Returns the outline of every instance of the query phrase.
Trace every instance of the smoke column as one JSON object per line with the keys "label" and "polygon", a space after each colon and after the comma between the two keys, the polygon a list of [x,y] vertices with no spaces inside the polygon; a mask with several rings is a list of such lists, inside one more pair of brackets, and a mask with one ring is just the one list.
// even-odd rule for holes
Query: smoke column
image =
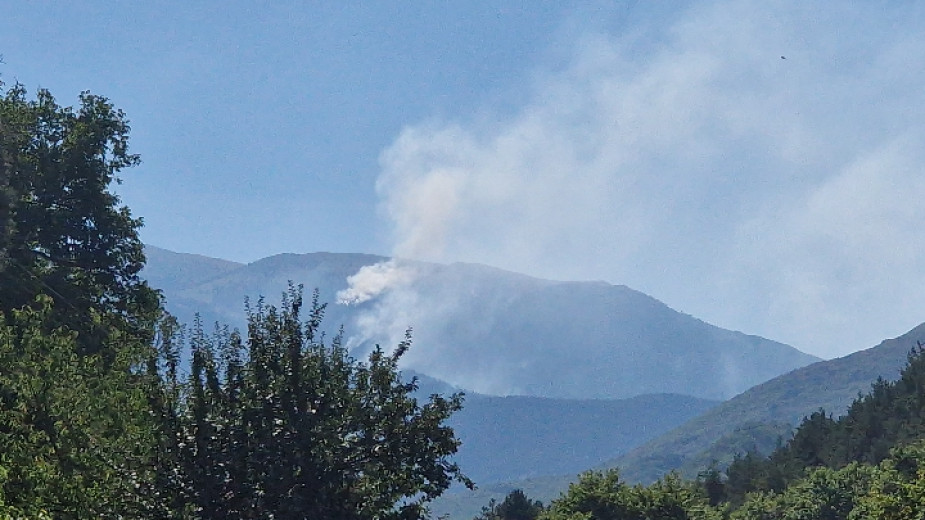
{"label": "smoke column", "polygon": [[[556,279],[600,279],[628,285],[719,326],[773,338],[824,357],[845,354],[902,333],[924,320],[925,292],[909,289],[909,281],[925,279],[925,244],[921,232],[925,204],[925,69],[908,65],[925,62],[925,34],[918,25],[925,6],[906,3],[889,8],[863,3],[841,4],[822,10],[798,3],[780,4],[745,0],[699,3],[613,33],[602,31],[578,35],[565,61],[536,68],[533,82],[523,88],[521,105],[481,116],[408,125],[381,156],[382,171],[377,184],[383,214],[391,225],[395,256],[440,262],[470,261]],[[354,276],[343,300],[372,302],[382,326],[417,314],[418,309],[388,310],[385,296],[395,289],[393,301],[427,308],[435,303],[397,296],[413,289],[414,276],[394,275],[386,264]]]}

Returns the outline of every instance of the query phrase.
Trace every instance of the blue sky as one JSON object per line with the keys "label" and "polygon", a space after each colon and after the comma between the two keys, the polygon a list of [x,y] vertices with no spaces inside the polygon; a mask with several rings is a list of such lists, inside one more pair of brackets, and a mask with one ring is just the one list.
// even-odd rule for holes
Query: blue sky
{"label": "blue sky", "polygon": [[354,3],[146,2],[20,2],[5,7],[0,24],[3,81],[48,88],[65,104],[87,89],[110,97],[133,121],[133,149],[143,156],[143,165],[125,173],[120,192],[135,214],[145,217],[144,240],[166,248],[247,262],[279,252],[371,252],[444,262],[472,261],[556,279],[599,279],[636,288],[713,324],[777,339],[826,358],[870,346],[925,321],[925,239],[921,230],[925,209],[925,32],[922,2],[776,2],[718,0],[693,3],[586,2],[563,8],[561,2]]}
{"label": "blue sky", "polygon": [[567,15],[553,2],[529,2],[530,10],[500,2],[467,2],[459,4],[373,2],[360,4],[288,2],[23,2],[5,7],[0,26],[3,80],[48,88],[64,103],[71,104],[82,89],[107,96],[128,113],[133,125],[133,148],[143,156],[143,166],[125,173],[121,192],[126,203],[146,220],[144,240],[164,247],[247,262],[279,252],[340,251],[389,252],[382,221],[377,217],[374,187],[380,154],[406,124],[436,117],[453,117],[475,111],[486,104],[504,105],[513,103],[535,64],[548,52]]}

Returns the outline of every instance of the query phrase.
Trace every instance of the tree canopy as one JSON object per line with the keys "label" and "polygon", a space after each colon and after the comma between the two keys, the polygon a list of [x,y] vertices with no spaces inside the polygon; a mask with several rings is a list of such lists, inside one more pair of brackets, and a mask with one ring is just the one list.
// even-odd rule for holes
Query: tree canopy
{"label": "tree canopy", "polygon": [[[191,333],[192,367],[187,386],[168,377],[167,387],[183,389],[170,400],[177,408],[163,411],[174,418],[176,452],[183,475],[182,490],[203,519],[234,518],[418,519],[424,514],[426,503],[439,495],[455,480],[470,484],[450,458],[460,445],[451,428],[442,423],[461,407],[462,397],[433,395],[423,404],[413,395],[417,381],[403,382],[396,364],[410,346],[410,335],[390,354],[377,347],[364,363],[351,358],[338,336],[328,343],[319,331],[324,310],[315,293],[304,322],[301,288],[290,288],[280,309],[260,303],[249,310],[247,335],[220,329],[209,336],[197,325]],[[171,367],[163,366],[165,373],[176,373]]]}
{"label": "tree canopy", "polygon": [[[28,99],[26,89],[17,84],[0,95],[0,309],[4,314],[32,303],[40,293],[54,299],[52,322],[78,332],[78,342],[87,350],[98,348],[113,329],[150,336],[151,325],[159,316],[160,304],[157,295],[138,275],[144,264],[143,246],[137,232],[143,221],[135,218],[110,189],[121,171],[139,163],[139,157],[128,152],[129,127],[125,114],[105,98],[82,92],[78,108],[61,107],[49,91],[40,89],[34,99]],[[93,309],[104,320],[98,324],[84,318]]]}
{"label": "tree canopy", "polygon": [[104,359],[98,354],[80,353],[75,333],[62,328],[50,328],[51,299],[41,295],[35,305],[11,312],[7,323],[0,323],[0,471],[0,510],[34,517],[46,512],[56,518],[97,518],[144,517],[152,504],[145,492],[154,475],[152,464],[154,426],[146,398],[149,385],[131,369],[144,354],[146,346],[120,333],[110,335],[107,341],[118,343],[119,355],[114,359]]}
{"label": "tree canopy", "polygon": [[543,506],[542,502],[529,499],[522,489],[513,489],[500,503],[492,499],[488,505],[483,507],[481,514],[475,517],[474,520],[535,520],[543,510]]}
{"label": "tree canopy", "polygon": [[109,518],[147,517],[153,506],[148,492],[155,476],[156,428],[147,398],[154,382],[139,370],[142,362],[153,355],[154,323],[162,316],[159,295],[137,276],[145,260],[137,231],[141,224],[109,189],[120,170],[138,163],[138,157],[128,153],[128,126],[123,113],[102,97],[82,93],[78,109],[59,106],[49,92],[41,89],[32,100],[20,84],[6,90],[0,83],[0,454],[0,517]]}

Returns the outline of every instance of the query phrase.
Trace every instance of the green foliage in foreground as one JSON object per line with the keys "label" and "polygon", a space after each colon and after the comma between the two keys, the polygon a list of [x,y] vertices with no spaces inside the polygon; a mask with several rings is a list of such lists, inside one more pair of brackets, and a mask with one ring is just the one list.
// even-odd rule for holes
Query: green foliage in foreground
{"label": "green foliage in foreground", "polygon": [[[925,441],[893,450],[890,456],[876,466],[854,462],[838,470],[822,467],[814,468],[779,492],[758,491],[747,494],[742,503],[735,505],[724,501],[712,506],[702,481],[684,481],[672,474],[648,486],[632,485],[622,481],[617,470],[586,473],[546,509],[528,519],[553,520],[907,520],[925,518]],[[515,517],[482,515],[474,520],[511,520]]]}
{"label": "green foliage in foreground", "polygon": [[5,323],[0,323],[0,483],[0,498],[11,516],[39,517],[46,512],[57,518],[110,518],[143,516],[152,506],[144,492],[153,475],[151,465],[153,425],[146,398],[147,383],[131,370],[144,352],[142,347],[114,334],[109,340],[120,342],[119,355],[113,361],[100,355],[82,354],[74,333],[61,329],[46,332],[52,314],[50,298],[40,297],[35,307],[12,312]]}
{"label": "green foliage in foreground", "polygon": [[[129,126],[124,114],[103,97],[81,93],[78,107],[61,107],[48,90],[40,89],[32,100],[20,84],[5,90],[0,82],[0,314],[6,315],[24,306],[32,305],[37,295],[45,295],[56,302],[46,319],[50,326],[79,333],[76,340],[84,352],[97,353],[97,349],[119,346],[108,336],[128,333],[152,341],[151,330],[161,311],[157,294],[138,276],[145,260],[138,230],[143,222],[132,215],[110,188],[122,171],[139,163],[139,157],[128,152]],[[97,319],[88,319],[92,311]]]}
{"label": "green foliage in foreground", "polygon": [[530,500],[521,489],[515,489],[508,494],[502,502],[491,500],[487,506],[483,507],[481,514],[477,516],[474,520],[535,520],[543,510],[543,505],[540,501]]}
{"label": "green foliage in foreground", "polygon": [[191,376],[186,384],[176,377],[176,355],[166,354],[166,387],[178,389],[166,398],[162,414],[173,426],[175,445],[168,450],[177,458],[166,470],[180,469],[181,477],[176,481],[181,495],[202,519],[244,518],[415,519],[425,514],[425,506],[456,480],[470,484],[450,458],[460,445],[444,421],[461,407],[462,395],[432,396],[422,404],[413,395],[417,383],[402,383],[396,364],[410,346],[410,335],[389,355],[377,347],[363,363],[351,358],[338,337],[327,345],[319,331],[324,309],[315,295],[303,323],[301,289],[291,288],[280,309],[260,304],[250,310],[247,336],[219,331],[209,337],[197,326],[189,342],[192,350]]}
{"label": "green foliage in foreground", "polygon": [[[248,334],[226,333],[209,337],[197,326],[188,343],[178,336],[176,323],[164,316],[159,296],[138,275],[145,261],[137,231],[141,224],[109,189],[120,171],[138,163],[138,157],[128,152],[128,125],[124,115],[104,98],[83,93],[78,108],[60,107],[50,93],[41,89],[32,101],[20,85],[4,91],[0,82],[0,518],[113,519],[135,518],[411,519],[422,517],[426,504],[456,480],[471,484],[449,459],[459,445],[452,429],[442,423],[461,406],[462,396],[434,397],[422,405],[412,396],[416,385],[401,382],[396,364],[411,342],[407,337],[391,355],[376,348],[365,364],[350,358],[338,339],[326,346],[318,330],[324,308],[315,299],[306,323],[301,323],[302,294],[291,290],[281,309],[260,305],[250,314]],[[180,373],[181,350],[191,349],[192,367],[188,378]]]}
{"label": "green foliage in foreground", "polygon": [[621,480],[616,469],[603,472],[591,472],[583,474],[578,482],[571,485],[563,496],[551,503],[550,508],[539,517],[544,520],[577,520],[581,519],[610,520],[637,519],[676,519],[701,518],[705,519],[720,518],[717,513],[708,506],[705,499],[695,485],[681,481],[678,477],[671,475],[649,486],[630,486]]}
{"label": "green foliage in foreground", "polygon": [[470,484],[450,458],[460,444],[444,421],[461,406],[462,396],[432,396],[422,404],[413,395],[416,383],[402,383],[396,364],[411,343],[408,338],[390,355],[376,348],[365,364],[350,357],[337,339],[327,346],[317,332],[324,308],[314,299],[306,323],[301,322],[301,291],[292,289],[282,309],[260,305],[251,314],[246,340],[236,333],[208,336],[195,328],[188,345],[192,350],[192,368],[188,379],[180,375],[179,354],[185,343],[167,333],[160,352],[115,333],[108,338],[119,343],[117,358],[84,352],[72,331],[49,328],[53,302],[42,296],[34,306],[11,312],[6,324],[0,320],[0,518],[139,518],[416,519],[425,516],[425,505],[456,480]]}

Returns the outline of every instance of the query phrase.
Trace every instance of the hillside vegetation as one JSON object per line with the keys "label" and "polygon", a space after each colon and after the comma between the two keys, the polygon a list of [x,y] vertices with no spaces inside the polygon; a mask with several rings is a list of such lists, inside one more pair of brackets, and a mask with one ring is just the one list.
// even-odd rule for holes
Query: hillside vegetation
{"label": "hillside vegetation", "polygon": [[744,520],[786,519],[817,520],[851,519],[856,520],[892,520],[920,518],[925,508],[925,352],[918,346],[908,356],[908,362],[897,381],[877,380],[870,392],[854,401],[846,414],[836,419],[822,411],[812,414],[799,425],[792,438],[765,457],[753,452],[737,456],[725,472],[713,467],[701,473],[696,480],[683,480],[676,474],[670,474],[647,486],[628,484],[616,469],[587,472],[545,508],[531,500],[521,491],[512,492],[502,501],[490,502],[476,520],[504,520],[523,519],[560,520],[582,518],[601,520],[641,519]]}
{"label": "hillside vegetation", "polygon": [[791,427],[821,408],[837,416],[846,413],[853,400],[870,389],[872,382],[880,378],[890,382],[898,378],[908,353],[925,334],[925,323],[894,339],[886,340],[877,346],[844,357],[812,364],[758,385],[750,389],[670,432],[608,463],[604,467],[620,467],[623,477],[633,482],[650,482],[672,470],[680,470],[685,476],[694,476],[713,460],[728,462],[733,452],[723,449],[723,445],[731,442],[742,451],[755,447],[766,454],[773,446],[775,433],[787,437]]}
{"label": "hillside vegetation", "polygon": [[[675,470],[686,478],[693,478],[715,463],[720,469],[731,463],[736,454],[744,454],[751,451],[768,454],[791,436],[795,427],[805,418],[822,408],[837,416],[846,413],[853,400],[870,390],[873,382],[880,378],[888,381],[897,379],[911,349],[916,347],[918,339],[925,338],[925,323],[897,338],[884,341],[877,346],[840,358],[819,362],[793,371],[756,386],[693,419],[621,456],[594,467],[601,470],[618,468],[622,481],[630,483],[650,483]],[[563,473],[483,486],[474,491],[457,490],[441,497],[434,504],[434,512],[449,514],[451,518],[471,518],[490,500],[501,501],[512,489],[521,489],[531,497],[547,501],[559,495],[578,477],[575,473]]]}

